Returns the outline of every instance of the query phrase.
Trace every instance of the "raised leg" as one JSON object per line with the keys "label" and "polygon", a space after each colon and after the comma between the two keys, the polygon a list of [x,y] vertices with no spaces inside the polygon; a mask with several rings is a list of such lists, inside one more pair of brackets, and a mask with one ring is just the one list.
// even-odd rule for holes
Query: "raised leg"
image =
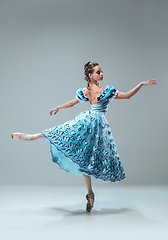
{"label": "raised leg", "polygon": [[84,180],[87,190],[88,190],[88,194],[86,196],[87,201],[86,210],[88,212],[90,212],[93,207],[94,203],[94,194],[92,190],[91,179],[90,177],[84,174],[83,175]]}
{"label": "raised leg", "polygon": [[13,133],[12,136],[13,139],[21,141],[31,141],[36,140],[41,138],[45,138],[42,133],[32,134],[18,133]]}

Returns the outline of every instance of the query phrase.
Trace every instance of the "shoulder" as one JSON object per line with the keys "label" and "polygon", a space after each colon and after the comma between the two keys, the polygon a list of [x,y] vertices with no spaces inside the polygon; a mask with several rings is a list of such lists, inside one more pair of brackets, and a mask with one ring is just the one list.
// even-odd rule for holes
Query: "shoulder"
{"label": "shoulder", "polygon": [[76,99],[79,101],[89,101],[87,96],[84,92],[86,88],[81,88],[77,90],[76,93]]}
{"label": "shoulder", "polygon": [[112,86],[108,86],[107,96],[108,94],[107,99],[108,97],[111,98],[111,100],[116,97],[119,91]]}
{"label": "shoulder", "polygon": [[97,100],[110,99],[112,100],[114,97],[115,99],[115,97],[119,91],[115,89],[112,85],[108,86],[108,84],[104,89],[99,95],[98,97],[99,99]]}

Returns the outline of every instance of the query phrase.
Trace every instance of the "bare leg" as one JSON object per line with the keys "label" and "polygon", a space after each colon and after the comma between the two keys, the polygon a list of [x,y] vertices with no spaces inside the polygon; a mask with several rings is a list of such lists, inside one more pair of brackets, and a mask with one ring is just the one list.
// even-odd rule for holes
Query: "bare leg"
{"label": "bare leg", "polygon": [[13,133],[12,136],[13,139],[23,141],[31,141],[36,140],[41,138],[45,138],[42,133],[32,134],[18,133]]}
{"label": "bare leg", "polygon": [[84,174],[83,175],[84,180],[87,190],[88,190],[88,194],[86,196],[87,201],[86,210],[88,212],[90,212],[93,207],[94,203],[94,194],[92,190],[91,179],[90,177]]}
{"label": "bare leg", "polygon": [[84,174],[83,175],[84,181],[87,189],[89,193],[89,190],[92,190],[91,182],[91,178],[88,176]]}
{"label": "bare leg", "polygon": [[44,137],[42,133],[39,133],[35,134],[24,134],[20,136],[21,141],[22,139],[25,140],[36,140],[41,138],[45,138]]}

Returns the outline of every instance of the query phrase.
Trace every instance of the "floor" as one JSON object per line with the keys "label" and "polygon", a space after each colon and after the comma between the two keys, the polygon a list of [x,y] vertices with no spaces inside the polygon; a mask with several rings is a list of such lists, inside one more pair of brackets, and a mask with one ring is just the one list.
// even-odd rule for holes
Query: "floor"
{"label": "floor", "polygon": [[85,187],[80,185],[72,186],[42,185],[0,185],[0,239],[40,239],[56,238],[65,239],[102,239],[106,238],[113,239],[157,239],[163,237],[163,239],[168,239],[168,185],[143,185],[109,184],[104,183],[102,184],[94,184],[95,199],[96,197],[95,205],[91,213],[85,213],[85,206],[86,202],[85,198],[86,192]]}

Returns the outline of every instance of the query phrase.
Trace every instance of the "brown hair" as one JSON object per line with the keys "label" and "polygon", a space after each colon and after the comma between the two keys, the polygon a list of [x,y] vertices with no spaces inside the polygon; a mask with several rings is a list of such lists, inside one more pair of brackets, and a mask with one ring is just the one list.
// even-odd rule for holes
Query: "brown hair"
{"label": "brown hair", "polygon": [[87,87],[89,87],[91,81],[89,75],[90,72],[92,74],[94,70],[93,68],[98,65],[100,65],[96,62],[91,63],[90,61],[88,62],[84,65],[84,70],[85,78],[84,78],[87,82]]}

